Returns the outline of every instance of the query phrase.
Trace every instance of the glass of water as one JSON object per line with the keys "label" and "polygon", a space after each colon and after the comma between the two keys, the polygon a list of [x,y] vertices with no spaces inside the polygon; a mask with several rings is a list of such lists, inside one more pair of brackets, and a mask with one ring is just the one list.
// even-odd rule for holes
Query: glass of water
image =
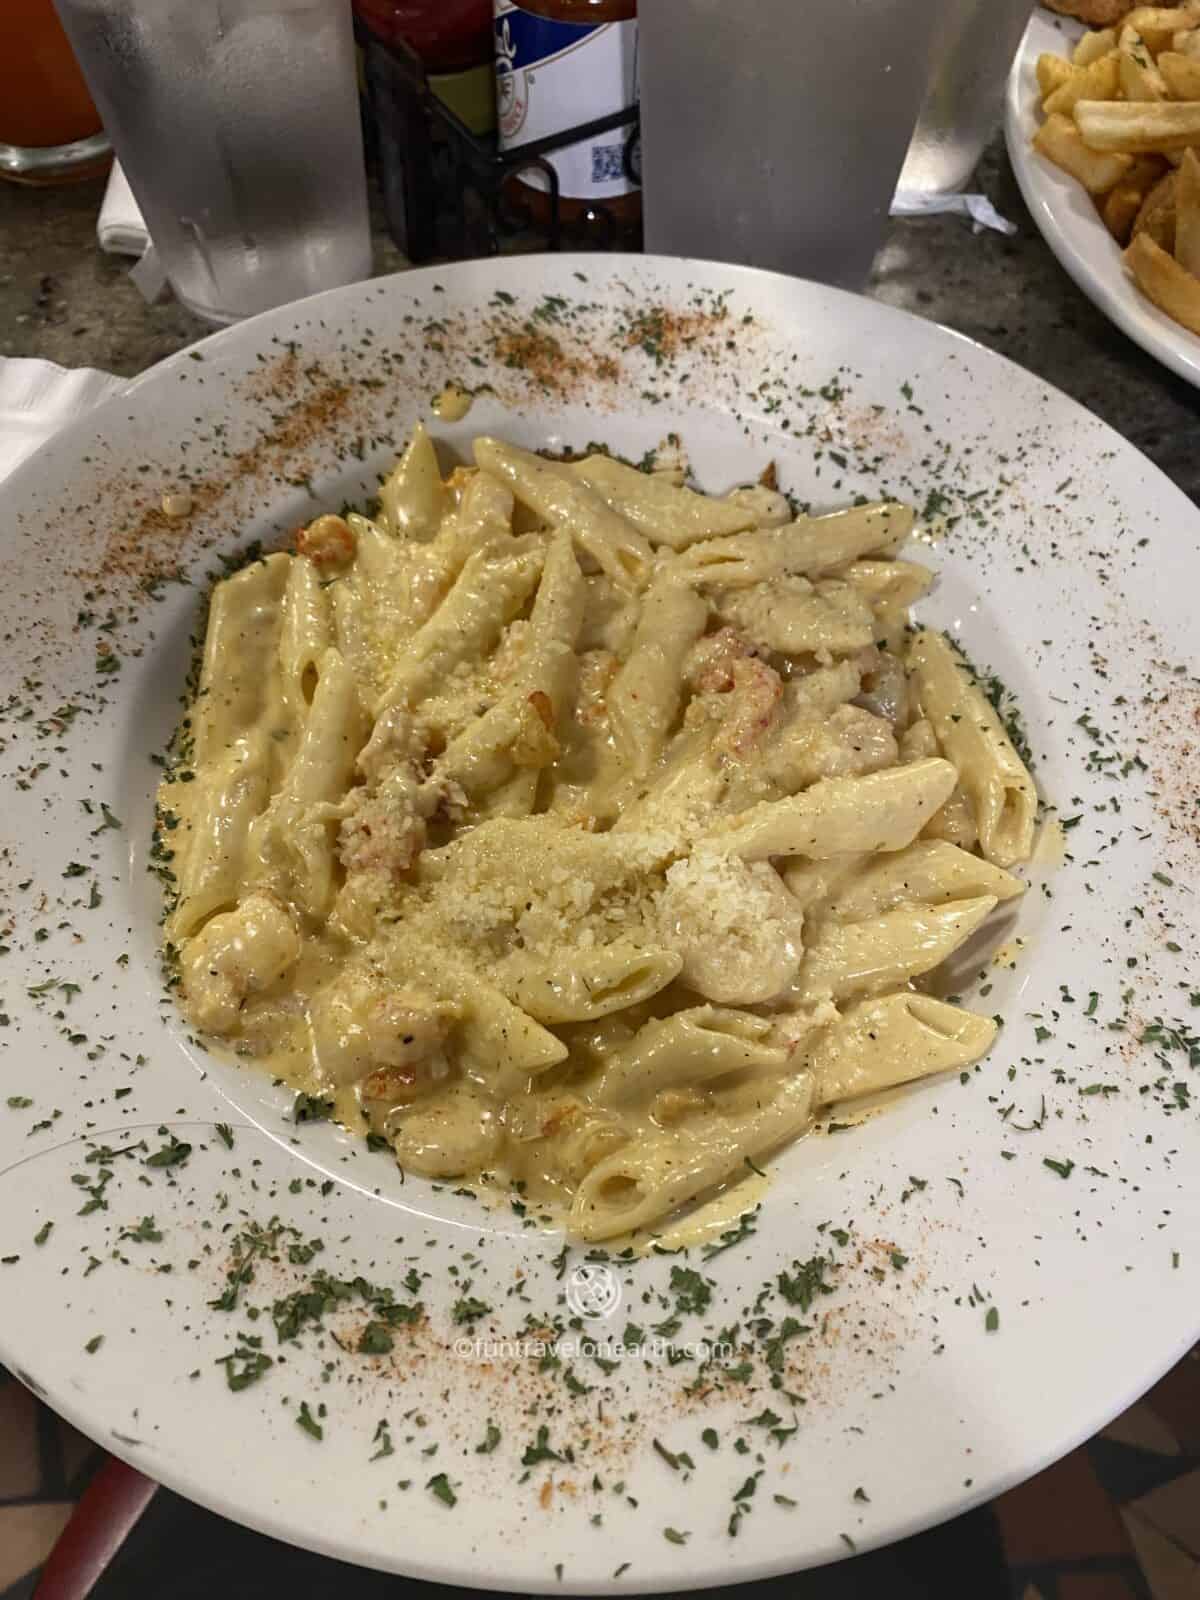
{"label": "glass of water", "polygon": [[900,190],[927,194],[959,192],[970,177],[990,136],[999,124],[1008,71],[1033,9],[1032,0],[952,0],[929,89],[899,181]]}
{"label": "glass of water", "polygon": [[207,321],[227,323],[311,293],[370,275],[371,253],[349,0],[55,0],[60,16],[178,300]]}
{"label": "glass of water", "polygon": [[852,288],[862,288],[885,227],[891,198],[930,78],[950,0],[755,0],[749,5],[724,0],[652,0],[640,10],[640,61],[645,248],[771,268]]}

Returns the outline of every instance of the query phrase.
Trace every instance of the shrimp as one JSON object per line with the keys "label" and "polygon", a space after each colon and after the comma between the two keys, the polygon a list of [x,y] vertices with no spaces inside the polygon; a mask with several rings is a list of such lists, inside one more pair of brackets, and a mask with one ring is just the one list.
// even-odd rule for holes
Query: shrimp
{"label": "shrimp", "polygon": [[520,768],[540,769],[553,763],[561,753],[561,747],[554,733],[555,720],[552,702],[543,690],[534,690],[527,698],[520,711],[520,729],[511,746],[513,762]]}
{"label": "shrimp", "polygon": [[326,514],[317,518],[310,524],[297,530],[295,540],[297,553],[306,557],[319,569],[348,564],[356,555],[356,538],[345,518],[334,514]]}
{"label": "shrimp", "polygon": [[430,1092],[449,1076],[450,1066],[445,1047],[455,1017],[452,1007],[412,990],[384,991],[378,977],[355,973],[321,993],[310,1009],[315,1053],[322,1080],[336,1088],[361,1083],[363,1102],[406,1103]]}
{"label": "shrimp", "polygon": [[701,693],[726,692],[734,687],[734,666],[736,662],[756,657],[760,653],[755,645],[734,628],[726,626],[698,641],[690,652],[684,674],[686,680],[692,688]]}
{"label": "shrimp", "polygon": [[407,1104],[432,1091],[449,1077],[450,1066],[443,1049],[451,1021],[441,1010],[412,1002],[412,997],[401,995],[381,997],[372,1007],[364,1024],[374,1059],[381,1063],[362,1081],[362,1100],[388,1105]]}
{"label": "shrimp", "polygon": [[777,710],[783,695],[783,683],[778,673],[759,658],[736,659],[732,666],[732,685],[726,717],[713,741],[714,754],[740,760],[746,758],[760,742],[775,720]]}
{"label": "shrimp", "polygon": [[183,989],[189,1013],[199,1027],[217,1033],[235,1032],[242,1007],[249,996],[268,988],[294,964],[300,955],[300,936],[290,911],[271,893],[261,889],[248,895],[234,910],[216,915],[184,947],[181,958]]}

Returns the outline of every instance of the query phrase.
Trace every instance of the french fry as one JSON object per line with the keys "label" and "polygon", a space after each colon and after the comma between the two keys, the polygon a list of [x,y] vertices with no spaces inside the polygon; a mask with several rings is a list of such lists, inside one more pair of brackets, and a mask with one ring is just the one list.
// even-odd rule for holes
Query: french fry
{"label": "french fry", "polygon": [[[1122,152],[1104,152],[1088,149],[1076,124],[1067,116],[1059,114],[1048,118],[1034,137],[1033,144],[1038,151],[1078,180],[1089,193],[1096,195],[1107,193],[1133,166],[1133,157]],[[1104,104],[1100,102],[1083,102],[1087,104]]]}
{"label": "french fry", "polygon": [[1133,224],[1132,237],[1146,231],[1159,247],[1173,254],[1175,241],[1177,173],[1169,170],[1148,192]]}
{"label": "french fry", "polygon": [[1045,120],[1032,139],[1033,148],[1073,177],[1091,194],[1107,231],[1122,248],[1122,258],[1140,292],[1176,322],[1200,336],[1200,0],[1184,0],[1174,7],[1135,5],[1122,25],[1090,31],[1077,42],[1070,60],[1044,53],[1035,67]]}
{"label": "french fry", "polygon": [[1072,77],[1044,100],[1043,109],[1047,115],[1070,112],[1079,99],[1107,100],[1116,98],[1120,75],[1118,52],[1113,51],[1084,68],[1076,69]]}
{"label": "french fry", "polygon": [[1080,100],[1074,108],[1075,123],[1086,146],[1092,151],[1131,154],[1164,153],[1200,143],[1200,101],[1146,103]]}
{"label": "french fry", "polygon": [[1108,100],[1116,98],[1120,83],[1120,65],[1118,52],[1114,50],[1083,68],[1075,69],[1073,76],[1050,94],[1042,104],[1045,114],[1069,113],[1080,99]]}
{"label": "french fry", "polygon": [[1200,277],[1200,160],[1193,149],[1187,149],[1177,173],[1176,194],[1175,259],[1182,268],[1196,277]]}
{"label": "french fry", "polygon": [[1195,333],[1200,334],[1200,278],[1194,277],[1145,232],[1135,236],[1122,257],[1146,296],[1170,317]]}
{"label": "french fry", "polygon": [[1072,78],[1073,66],[1063,57],[1050,53],[1044,53],[1039,56],[1036,66],[1036,74],[1040,92],[1044,99]]}
{"label": "french fry", "polygon": [[1078,68],[1085,68],[1117,48],[1118,37],[1116,28],[1106,28],[1099,30],[1093,30],[1082,35],[1076,45],[1071,58],[1072,64]]}
{"label": "french fry", "polygon": [[[1163,78],[1171,98],[1181,101],[1200,100],[1200,57],[1165,50],[1158,58],[1157,67]],[[1109,98],[1104,95],[1095,98]]]}
{"label": "french fry", "polygon": [[1123,246],[1128,243],[1134,223],[1148,194],[1163,173],[1162,157],[1144,156],[1137,159],[1130,170],[1104,198],[1101,207],[1102,219],[1112,236]]}
{"label": "french fry", "polygon": [[1148,6],[1134,7],[1125,20],[1126,26],[1131,26],[1143,37],[1151,53],[1155,55],[1162,49],[1167,47],[1175,31],[1185,24],[1185,17],[1189,14],[1182,8],[1168,8]]}
{"label": "french fry", "polygon": [[1112,237],[1123,247],[1129,242],[1133,224],[1140,209],[1144,198],[1140,190],[1119,182],[1103,199],[1101,207],[1101,217]]}
{"label": "french fry", "polygon": [[[1119,43],[1119,76],[1120,86],[1126,100],[1148,102],[1160,101],[1168,98],[1167,84],[1153,59],[1143,36],[1132,26],[1126,25],[1121,32]],[[1115,97],[1110,96],[1095,97],[1109,99]]]}

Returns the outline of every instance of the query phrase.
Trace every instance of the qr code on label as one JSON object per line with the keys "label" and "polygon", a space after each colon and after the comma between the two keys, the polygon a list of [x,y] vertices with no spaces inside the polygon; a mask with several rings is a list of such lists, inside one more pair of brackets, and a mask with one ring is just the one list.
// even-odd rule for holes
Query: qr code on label
{"label": "qr code on label", "polygon": [[591,178],[593,182],[618,180],[624,177],[624,155],[623,146],[619,143],[604,145],[593,145],[591,151]]}

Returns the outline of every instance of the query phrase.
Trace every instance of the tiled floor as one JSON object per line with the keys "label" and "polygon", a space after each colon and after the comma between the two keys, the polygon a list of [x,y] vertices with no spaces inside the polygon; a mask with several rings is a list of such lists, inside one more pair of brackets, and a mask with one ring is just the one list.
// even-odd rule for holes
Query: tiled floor
{"label": "tiled floor", "polygon": [[98,1448],[42,1405],[31,1393],[0,1369],[0,1597],[23,1596],[33,1590],[27,1576],[39,1567],[71,1515],[74,1503],[103,1455]]}
{"label": "tiled floor", "polygon": [[[889,1592],[894,1596],[1007,1594],[1010,1600],[1200,1600],[1200,1346],[1145,1397],[1098,1436],[1045,1472],[994,1502],[990,1509],[889,1551],[878,1553],[804,1580],[809,1600]],[[99,1451],[0,1370],[0,1600],[29,1600],[37,1572],[101,1457]],[[113,1570],[103,1586],[104,1600],[139,1600],[161,1592],[151,1575],[162,1569],[155,1539],[208,1549],[227,1599],[274,1592],[282,1564],[299,1592],[350,1600],[400,1585],[276,1546],[159,1493],[140,1552]]]}

